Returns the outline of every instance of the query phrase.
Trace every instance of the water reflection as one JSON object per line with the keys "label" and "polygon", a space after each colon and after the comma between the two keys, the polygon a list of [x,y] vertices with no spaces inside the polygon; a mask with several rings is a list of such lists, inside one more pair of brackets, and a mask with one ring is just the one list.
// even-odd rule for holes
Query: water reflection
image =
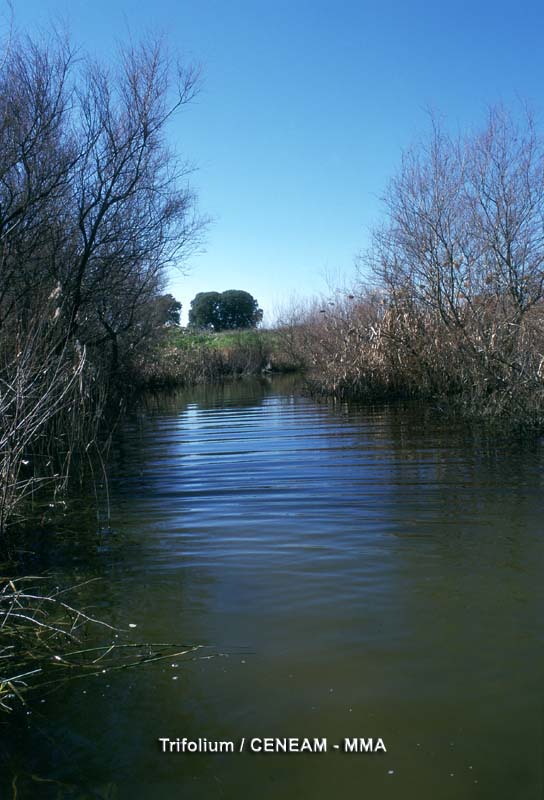
{"label": "water reflection", "polygon": [[[343,785],[342,794],[383,798],[541,798],[542,790],[541,694],[543,589],[542,460],[540,449],[490,443],[442,423],[422,408],[318,404],[300,395],[292,382],[255,381],[149,398],[118,434],[111,491],[115,526],[107,536],[81,535],[65,546],[64,571],[104,577],[91,601],[115,623],[133,621],[142,640],[202,642],[223,655],[210,661],[163,665],[63,689],[34,710],[26,733],[21,719],[3,730],[4,792],[15,772],[21,775],[18,797],[264,797],[327,797]],[[161,755],[156,741],[159,736],[226,739],[259,736],[327,736],[331,745],[351,736],[382,736],[389,751],[384,755]],[[33,782],[31,773],[66,785]]]}

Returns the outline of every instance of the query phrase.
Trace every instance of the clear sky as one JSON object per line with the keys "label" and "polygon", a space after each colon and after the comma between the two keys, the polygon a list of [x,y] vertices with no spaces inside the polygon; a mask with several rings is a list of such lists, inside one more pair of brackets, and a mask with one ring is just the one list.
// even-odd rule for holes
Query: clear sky
{"label": "clear sky", "polygon": [[77,43],[90,53],[106,57],[129,30],[133,38],[150,31],[166,33],[172,48],[203,67],[203,91],[171,128],[173,144],[198,167],[193,179],[201,210],[215,219],[207,234],[206,251],[191,258],[186,276],[174,274],[169,288],[186,308],[197,291],[245,289],[257,297],[269,320],[290,297],[320,294],[352,274],[354,255],[367,244],[369,231],[381,216],[380,195],[398,165],[402,149],[426,131],[429,106],[442,113],[454,128],[478,124],[489,105],[501,102],[511,106],[527,100],[541,118],[544,77],[544,5],[537,2],[439,2],[324,0],[160,0],[138,4],[132,0],[14,0],[16,27],[31,31],[53,19],[67,21]]}

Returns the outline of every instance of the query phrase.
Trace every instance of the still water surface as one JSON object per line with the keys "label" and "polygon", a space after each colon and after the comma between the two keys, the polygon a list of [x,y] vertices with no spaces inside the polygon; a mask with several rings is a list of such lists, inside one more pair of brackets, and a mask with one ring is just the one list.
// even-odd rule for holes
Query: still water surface
{"label": "still water surface", "polygon": [[[112,531],[82,530],[61,546],[65,580],[99,577],[91,599],[96,615],[124,628],[131,624],[137,641],[202,643],[215,658],[157,664],[70,685],[48,696],[29,714],[2,725],[1,797],[12,797],[10,783],[16,774],[17,798],[107,798],[153,800],[216,798],[368,798],[374,800],[540,800],[543,796],[543,744],[544,460],[540,446],[493,445],[443,423],[420,409],[319,404],[300,395],[288,380],[246,382],[152,399],[118,431],[111,485]],[[238,741],[264,737],[327,737],[328,754],[160,754],[158,737]],[[387,753],[349,754],[331,749],[348,737],[382,737]]]}

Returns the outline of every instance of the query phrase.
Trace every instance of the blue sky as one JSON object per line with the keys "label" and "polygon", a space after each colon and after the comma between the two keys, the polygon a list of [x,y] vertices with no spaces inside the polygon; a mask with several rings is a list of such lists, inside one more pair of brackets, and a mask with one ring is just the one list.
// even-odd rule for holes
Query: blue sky
{"label": "blue sky", "polygon": [[544,71],[544,6],[538,3],[469,2],[360,2],[312,0],[243,0],[160,0],[138,5],[132,0],[14,0],[16,27],[31,31],[53,19],[66,21],[76,42],[86,51],[106,58],[129,31],[134,39],[148,31],[165,33],[173,50],[202,65],[203,85],[198,97],[171,126],[172,144],[198,167],[193,179],[201,210],[214,220],[207,234],[206,251],[191,258],[184,276],[173,273],[170,288],[186,309],[197,291],[246,289],[258,299],[269,321],[290,298],[324,293],[352,277],[354,256],[367,245],[370,228],[381,218],[380,196],[399,163],[402,150],[427,130],[427,108],[437,109],[454,129],[477,125],[489,105],[500,102],[513,107],[526,100],[541,118]]}

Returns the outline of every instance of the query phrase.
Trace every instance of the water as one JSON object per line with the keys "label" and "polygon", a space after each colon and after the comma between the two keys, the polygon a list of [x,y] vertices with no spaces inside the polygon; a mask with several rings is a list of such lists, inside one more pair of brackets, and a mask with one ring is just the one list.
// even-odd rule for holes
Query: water
{"label": "water", "polygon": [[[543,791],[542,664],[544,591],[543,460],[541,448],[490,443],[440,421],[421,409],[316,404],[282,380],[249,382],[150,399],[140,414],[131,416],[118,434],[111,480],[112,530],[97,535],[92,526],[54,545],[44,541],[39,558],[56,565],[66,581],[100,577],[87,591],[95,614],[130,631],[137,641],[201,643],[208,660],[177,659],[64,686],[1,726],[0,797],[35,798],[287,798],[366,797],[379,800],[424,800],[470,798],[541,800]],[[267,737],[327,737],[327,754],[160,753],[159,737],[231,741]],[[345,738],[382,738],[387,752],[342,753]]]}

